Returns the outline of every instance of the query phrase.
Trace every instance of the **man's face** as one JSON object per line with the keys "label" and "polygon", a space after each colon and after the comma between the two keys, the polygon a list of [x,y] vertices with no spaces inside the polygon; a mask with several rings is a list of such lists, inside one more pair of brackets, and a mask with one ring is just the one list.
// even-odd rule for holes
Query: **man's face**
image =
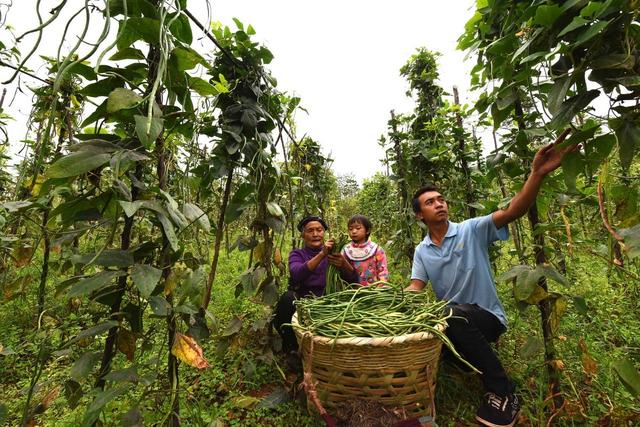
{"label": "man's face", "polygon": [[305,225],[303,231],[302,236],[306,246],[316,249],[322,247],[324,243],[324,234],[325,230],[321,223],[317,221],[311,221]]}
{"label": "man's face", "polygon": [[416,218],[428,224],[448,221],[448,206],[444,197],[438,191],[429,191],[420,195],[418,198],[420,208],[420,212],[416,213]]}

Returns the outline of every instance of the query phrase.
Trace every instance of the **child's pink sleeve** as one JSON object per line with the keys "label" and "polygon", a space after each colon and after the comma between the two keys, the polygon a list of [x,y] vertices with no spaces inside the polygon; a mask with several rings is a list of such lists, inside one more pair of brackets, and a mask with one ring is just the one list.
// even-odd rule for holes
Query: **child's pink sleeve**
{"label": "child's pink sleeve", "polygon": [[385,281],[389,282],[389,273],[388,271],[386,255],[384,250],[379,246],[376,254],[377,260],[376,265],[377,263],[377,274],[378,280]]}

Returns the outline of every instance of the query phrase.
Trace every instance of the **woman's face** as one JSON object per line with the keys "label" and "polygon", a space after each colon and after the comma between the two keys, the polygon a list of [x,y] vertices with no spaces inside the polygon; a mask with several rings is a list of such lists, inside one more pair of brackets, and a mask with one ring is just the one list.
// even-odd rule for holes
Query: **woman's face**
{"label": "woman's face", "polygon": [[321,223],[317,221],[309,221],[305,226],[303,230],[302,236],[305,246],[312,248],[317,249],[322,247],[324,243],[324,234],[325,230]]}

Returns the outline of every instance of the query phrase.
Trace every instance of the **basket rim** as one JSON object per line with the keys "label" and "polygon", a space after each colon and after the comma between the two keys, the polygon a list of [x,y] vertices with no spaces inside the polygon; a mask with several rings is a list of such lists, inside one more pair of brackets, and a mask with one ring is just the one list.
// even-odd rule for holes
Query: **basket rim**
{"label": "basket rim", "polygon": [[[419,332],[397,336],[383,337],[360,337],[338,338],[338,339],[315,335],[313,335],[307,331],[303,331],[298,321],[297,312],[292,316],[291,324],[297,336],[304,337],[311,337],[315,345],[316,344],[347,345],[362,346],[389,346],[399,344],[429,340],[435,338],[439,339],[436,335],[430,332]],[[446,328],[446,326],[440,324],[435,327],[443,333]]]}

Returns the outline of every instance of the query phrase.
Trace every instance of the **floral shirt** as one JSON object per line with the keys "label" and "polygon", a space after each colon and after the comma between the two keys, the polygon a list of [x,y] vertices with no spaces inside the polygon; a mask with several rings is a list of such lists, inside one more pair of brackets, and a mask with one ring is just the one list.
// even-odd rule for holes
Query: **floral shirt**
{"label": "floral shirt", "polygon": [[389,275],[385,251],[378,245],[368,240],[367,242],[360,244],[353,242],[348,243],[342,250],[343,254],[358,273],[360,277],[360,284],[365,286],[378,281],[389,281]]}

